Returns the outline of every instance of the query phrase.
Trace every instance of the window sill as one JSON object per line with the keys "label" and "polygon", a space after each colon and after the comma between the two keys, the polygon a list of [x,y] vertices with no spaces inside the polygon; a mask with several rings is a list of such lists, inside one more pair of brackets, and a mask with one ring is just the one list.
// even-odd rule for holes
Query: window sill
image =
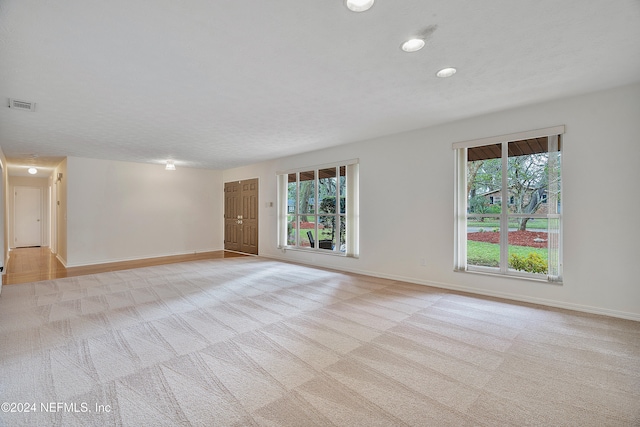
{"label": "window sill", "polygon": [[498,277],[508,279],[512,279],[530,281],[546,284],[553,285],[558,285],[560,286],[564,283],[561,281],[553,282],[541,277],[536,277],[532,275],[518,274],[505,274],[495,273],[490,271],[470,270],[460,270],[454,269],[454,273],[464,273],[481,275],[485,276]]}
{"label": "window sill", "polygon": [[314,254],[318,254],[337,257],[348,258],[359,258],[359,255],[348,255],[345,253],[319,249],[311,248],[307,248],[284,246],[286,247],[277,247],[284,252],[289,251],[300,252]]}

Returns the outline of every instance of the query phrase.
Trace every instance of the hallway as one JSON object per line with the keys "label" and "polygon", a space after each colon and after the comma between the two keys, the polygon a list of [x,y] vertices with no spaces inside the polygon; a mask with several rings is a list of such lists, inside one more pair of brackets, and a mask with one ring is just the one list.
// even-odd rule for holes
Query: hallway
{"label": "hallway", "polygon": [[2,277],[2,285],[25,283],[67,277],[79,276],[111,271],[115,271],[159,265],[207,259],[213,259],[246,256],[248,255],[226,251],[219,251],[136,260],[86,266],[65,268],[48,247],[36,247],[32,248],[19,248],[11,250],[6,272]]}

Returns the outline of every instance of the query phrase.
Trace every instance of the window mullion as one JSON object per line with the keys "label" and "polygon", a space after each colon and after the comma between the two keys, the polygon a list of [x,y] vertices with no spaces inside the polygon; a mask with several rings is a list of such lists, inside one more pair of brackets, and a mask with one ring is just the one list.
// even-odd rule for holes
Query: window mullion
{"label": "window mullion", "polygon": [[295,243],[296,247],[300,247],[300,213],[299,209],[300,203],[300,172],[296,172],[296,199],[294,212],[296,223],[296,241]]}
{"label": "window mullion", "polygon": [[334,240],[332,243],[332,251],[336,251],[340,245],[340,229],[341,231],[340,210],[340,166],[336,166],[336,174],[335,189],[336,187],[335,196],[335,210],[334,214],[335,218],[334,222],[335,226]]}
{"label": "window mullion", "polygon": [[315,213],[314,219],[315,241],[315,245],[314,249],[319,251],[319,234],[318,230],[319,216],[319,174],[320,170],[316,168],[314,179],[315,177],[314,188],[314,215]]}
{"label": "window mullion", "polygon": [[[500,234],[500,269],[501,273],[506,274],[508,270],[508,204],[501,203],[500,226],[501,233]],[[501,183],[501,192],[503,201],[508,194],[508,143],[504,141],[501,145],[501,166],[502,170]]]}

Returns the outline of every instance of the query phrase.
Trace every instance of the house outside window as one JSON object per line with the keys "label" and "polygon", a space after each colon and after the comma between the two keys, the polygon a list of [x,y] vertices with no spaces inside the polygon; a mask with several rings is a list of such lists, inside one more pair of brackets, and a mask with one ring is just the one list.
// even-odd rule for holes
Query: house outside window
{"label": "house outside window", "polygon": [[298,249],[346,256],[357,257],[359,252],[358,233],[358,164],[356,160],[325,165],[278,173],[278,247],[285,249]]}
{"label": "house outside window", "polygon": [[541,195],[541,203],[547,203],[547,198],[548,196],[546,192]]}
{"label": "house outside window", "polygon": [[[480,272],[547,280],[553,282],[562,282],[561,233],[562,226],[561,203],[561,141],[564,126],[453,144],[456,155],[456,237],[455,268],[459,271]],[[508,204],[500,204],[504,196]]]}

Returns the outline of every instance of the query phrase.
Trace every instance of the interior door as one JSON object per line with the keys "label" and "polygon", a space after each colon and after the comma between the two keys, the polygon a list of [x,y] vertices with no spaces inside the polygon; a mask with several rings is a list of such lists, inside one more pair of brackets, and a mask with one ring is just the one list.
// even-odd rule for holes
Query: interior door
{"label": "interior door", "polygon": [[14,243],[15,247],[26,247],[41,246],[42,242],[42,224],[41,217],[42,213],[41,204],[41,189],[28,187],[15,187],[14,200],[14,211],[15,215],[14,222]]}
{"label": "interior door", "polygon": [[224,194],[225,192],[225,249],[237,251],[252,254],[258,254],[258,179],[247,180],[225,183]]}
{"label": "interior door", "polygon": [[224,189],[225,199],[225,211],[224,218],[225,222],[224,247],[227,250],[240,251],[240,245],[239,235],[240,227],[240,202],[241,204],[240,194],[241,184],[237,182],[232,182],[228,183],[225,183]]}
{"label": "interior door", "polygon": [[258,254],[258,179],[241,181],[241,227],[240,251],[251,254]]}

